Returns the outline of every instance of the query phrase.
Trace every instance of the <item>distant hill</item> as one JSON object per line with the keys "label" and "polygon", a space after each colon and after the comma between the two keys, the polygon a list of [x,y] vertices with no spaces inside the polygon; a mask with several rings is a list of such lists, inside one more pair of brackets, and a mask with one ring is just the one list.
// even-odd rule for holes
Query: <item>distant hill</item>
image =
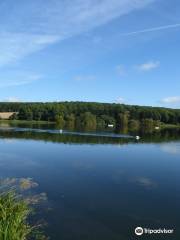
{"label": "distant hill", "polygon": [[180,124],[180,109],[174,109],[158,107],[141,106],[110,103],[84,102],[50,102],[44,103],[40,102],[16,103],[8,103],[2,102],[0,105],[0,112],[4,112],[5,116],[8,116],[7,113],[11,114],[14,112],[19,112],[19,114],[9,115],[10,117],[22,120],[33,120],[54,121],[62,125],[68,125],[72,126],[75,124],[79,126],[96,127],[105,127],[109,125],[114,126],[125,126],[138,127],[138,125],[158,125],[158,123],[171,124]]}

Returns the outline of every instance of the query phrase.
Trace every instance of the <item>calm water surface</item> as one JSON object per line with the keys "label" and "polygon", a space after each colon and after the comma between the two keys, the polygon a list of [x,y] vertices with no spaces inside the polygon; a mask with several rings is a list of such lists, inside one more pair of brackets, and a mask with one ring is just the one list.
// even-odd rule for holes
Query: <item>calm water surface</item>
{"label": "calm water surface", "polygon": [[[0,178],[31,178],[39,184],[38,191],[46,193],[48,198],[48,205],[50,210],[43,212],[43,217],[48,223],[46,230],[47,235],[53,240],[115,240],[148,239],[180,239],[180,141],[179,134],[170,133],[162,135],[144,137],[139,143],[133,139],[117,139],[94,136],[65,136],[53,135],[48,133],[16,132],[10,131],[0,131]],[[146,236],[137,238],[134,233],[134,229],[138,226],[153,228],[172,228],[176,231],[173,235],[163,236]]]}

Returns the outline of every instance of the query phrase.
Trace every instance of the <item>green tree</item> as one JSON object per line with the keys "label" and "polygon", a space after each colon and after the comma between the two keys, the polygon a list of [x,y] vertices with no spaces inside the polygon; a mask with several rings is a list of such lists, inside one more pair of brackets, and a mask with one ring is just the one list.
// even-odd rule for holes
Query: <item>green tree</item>
{"label": "green tree", "polygon": [[66,126],[66,127],[70,129],[74,129],[75,125],[75,119],[76,121],[74,114],[69,114],[71,115],[67,115],[65,120]]}
{"label": "green tree", "polygon": [[153,119],[143,119],[142,122],[142,129],[146,132],[152,132],[154,129],[154,123]]}
{"label": "green tree", "polygon": [[129,121],[129,125],[128,125],[130,130],[132,131],[136,131],[139,130],[140,126],[140,122],[137,120],[132,119]]}
{"label": "green tree", "polygon": [[116,121],[114,117],[107,115],[101,115],[100,117],[105,123],[106,128],[108,125],[114,125],[115,126],[116,125]]}
{"label": "green tree", "polygon": [[24,108],[21,108],[18,115],[19,119],[24,120],[24,119],[29,120],[27,121],[33,120],[33,113],[31,109],[32,108],[28,108],[22,107]]}
{"label": "green tree", "polygon": [[89,112],[84,112],[86,113],[82,114],[81,118],[82,120],[82,124],[84,128],[93,130],[96,129],[96,123],[97,125],[96,116],[92,114]]}
{"label": "green tree", "polygon": [[100,117],[97,117],[97,128],[100,129],[105,129],[106,125],[105,121],[103,121],[105,120]]}
{"label": "green tree", "polygon": [[123,129],[123,128],[127,128],[128,126],[128,124],[129,112],[124,112],[126,113],[122,113],[118,114],[117,123],[118,126]]}
{"label": "green tree", "polygon": [[62,115],[56,115],[55,117],[55,121],[58,127],[63,128],[65,123],[64,119]]}

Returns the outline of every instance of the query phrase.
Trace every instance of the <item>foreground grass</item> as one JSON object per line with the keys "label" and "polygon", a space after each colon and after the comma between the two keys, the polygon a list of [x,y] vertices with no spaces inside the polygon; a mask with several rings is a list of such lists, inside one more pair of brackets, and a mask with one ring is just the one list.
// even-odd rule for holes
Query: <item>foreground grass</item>
{"label": "foreground grass", "polygon": [[7,192],[9,193],[4,193],[0,195],[0,240],[22,240],[39,239],[47,239],[40,234],[41,233],[36,232],[37,228],[36,226],[32,226],[28,223],[28,219],[32,211],[30,207],[26,201],[19,198],[20,197],[13,192]]}

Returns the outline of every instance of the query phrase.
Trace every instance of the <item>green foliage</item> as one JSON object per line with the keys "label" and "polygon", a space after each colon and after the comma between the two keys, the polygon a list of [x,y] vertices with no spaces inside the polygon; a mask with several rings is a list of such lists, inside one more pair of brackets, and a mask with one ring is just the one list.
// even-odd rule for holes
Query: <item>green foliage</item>
{"label": "green foliage", "polygon": [[58,126],[62,128],[63,128],[65,123],[64,119],[62,115],[58,115],[58,113],[55,117],[55,121]]}
{"label": "green foliage", "polygon": [[32,112],[31,108],[27,107],[28,108],[24,107],[21,107],[23,108],[20,108],[19,112],[18,117],[20,120],[24,120],[25,119],[30,121],[33,120],[33,110]]}
{"label": "green foliage", "polygon": [[[30,206],[30,202],[26,199],[22,199],[21,196],[14,192],[10,190],[11,191],[6,191],[0,194],[0,239],[3,240],[47,240],[47,239],[39,229],[41,225],[33,225],[29,224],[29,219],[33,211]],[[26,181],[26,188],[27,190],[27,185],[28,181]],[[11,180],[14,181],[14,179]]]}
{"label": "green foliage", "polygon": [[106,128],[110,124],[115,126],[118,128],[127,128],[128,126],[131,128],[138,128],[138,126],[146,128],[151,128],[159,122],[165,124],[173,124],[177,125],[180,124],[180,109],[174,109],[151,107],[131,106],[129,105],[117,104],[99,103],[89,102],[54,102],[50,103],[0,103],[0,112],[18,112],[18,114],[12,118],[23,120],[29,120],[57,122],[62,128],[64,126],[72,128],[77,127],[81,127],[93,129],[100,128]]}
{"label": "green foliage", "polygon": [[114,117],[107,115],[100,115],[100,119],[102,119],[105,123],[105,127],[107,127],[109,125],[114,125],[115,126],[116,125],[116,121]]}
{"label": "green foliage", "polygon": [[81,120],[84,128],[86,129],[95,130],[96,128],[96,116],[92,114],[89,112],[85,112],[85,113],[81,115]]}
{"label": "green foliage", "polygon": [[75,118],[74,114],[70,113],[72,114],[67,115],[65,119],[65,123],[67,128],[70,129],[74,129],[75,127],[75,122],[76,118]]}
{"label": "green foliage", "polygon": [[97,117],[97,128],[100,129],[105,129],[106,125],[106,124],[105,120],[100,117]]}
{"label": "green foliage", "polygon": [[137,120],[131,119],[129,122],[129,129],[133,131],[137,131],[140,127],[140,122]]}
{"label": "green foliage", "polygon": [[18,119],[18,115],[15,113],[8,119],[13,120],[17,120]]}
{"label": "green foliage", "polygon": [[128,127],[128,123],[129,113],[127,112],[123,113],[118,114],[118,126],[121,128],[127,128]]}
{"label": "green foliage", "polygon": [[17,199],[15,194],[11,192],[10,193],[4,194],[0,196],[0,239],[3,240],[23,240],[28,239],[32,231],[32,227],[27,223],[27,220],[29,216],[31,211],[25,201]]}
{"label": "green foliage", "polygon": [[143,119],[142,122],[142,127],[145,132],[152,132],[154,129],[154,123],[153,119]]}
{"label": "green foliage", "polygon": [[8,192],[1,193],[0,196],[0,239],[3,240],[36,240],[43,240],[47,239],[38,228],[40,227],[38,226],[31,226],[28,222],[29,218],[32,213],[32,210],[28,202],[20,197],[20,195],[16,194],[17,193],[10,191],[6,191]]}

